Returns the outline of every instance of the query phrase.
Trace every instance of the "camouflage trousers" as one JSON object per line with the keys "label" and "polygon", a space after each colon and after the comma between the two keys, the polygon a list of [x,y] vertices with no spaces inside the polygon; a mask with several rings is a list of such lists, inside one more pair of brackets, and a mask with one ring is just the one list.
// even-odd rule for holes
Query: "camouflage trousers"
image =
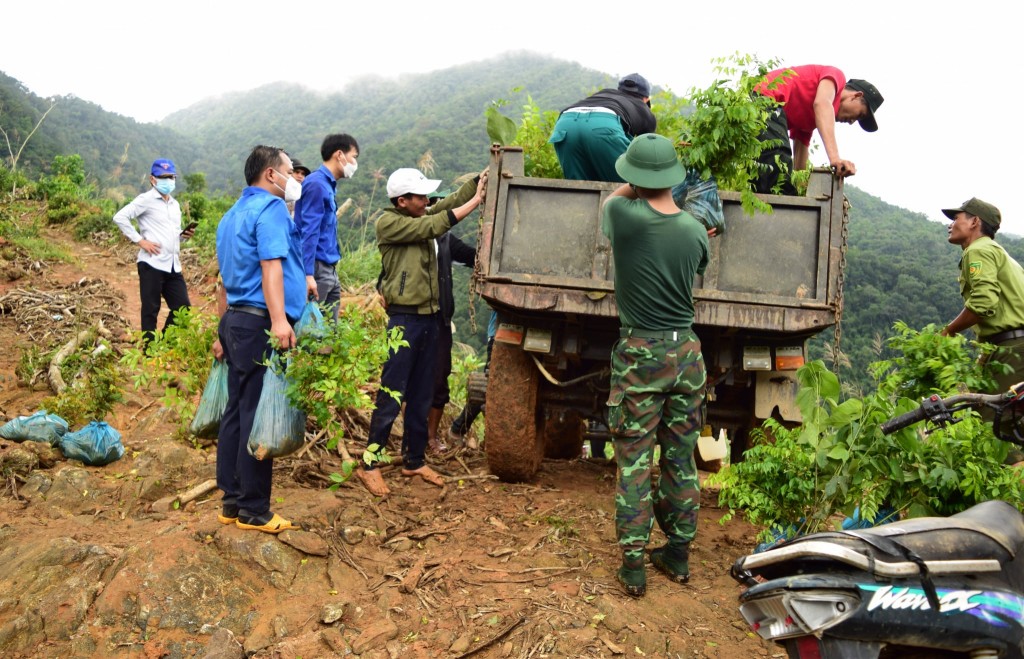
{"label": "camouflage trousers", "polygon": [[[677,340],[632,338],[621,339],[613,349],[611,364],[611,389],[608,402],[608,426],[612,435],[617,466],[616,527],[618,542],[627,558],[641,558],[655,519],[671,543],[688,543],[695,537],[699,505],[699,483],[693,455],[701,426],[700,412],[707,378],[699,338],[690,330]],[[656,488],[652,488],[652,467],[656,445],[660,447],[660,475]]]}

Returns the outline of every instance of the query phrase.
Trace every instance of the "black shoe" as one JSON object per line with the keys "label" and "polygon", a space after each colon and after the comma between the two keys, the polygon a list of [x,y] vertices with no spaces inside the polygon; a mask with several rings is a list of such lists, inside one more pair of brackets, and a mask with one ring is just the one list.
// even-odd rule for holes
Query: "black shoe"
{"label": "black shoe", "polygon": [[624,559],[622,565],[615,576],[619,582],[624,588],[627,595],[636,598],[643,597],[646,592],[646,573],[642,557],[639,562]]}
{"label": "black shoe", "polygon": [[650,559],[652,564],[656,569],[665,574],[675,583],[684,584],[689,581],[688,560],[688,545],[675,545],[667,544],[650,552]]}

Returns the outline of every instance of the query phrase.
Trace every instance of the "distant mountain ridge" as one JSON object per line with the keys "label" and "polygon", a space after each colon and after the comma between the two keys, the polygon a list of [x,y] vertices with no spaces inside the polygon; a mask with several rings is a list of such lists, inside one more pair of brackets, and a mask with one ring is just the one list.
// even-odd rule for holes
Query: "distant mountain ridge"
{"label": "distant mountain ridge", "polygon": [[[368,76],[349,84],[343,93],[323,93],[290,83],[273,83],[248,92],[232,92],[191,105],[172,114],[158,124],[142,124],[72,96],[62,96],[25,151],[19,168],[29,173],[43,174],[56,154],[79,153],[91,177],[103,192],[123,199],[144,188],[150,162],[157,156],[173,158],[183,173],[205,172],[210,191],[234,194],[243,187],[242,166],[251,146],[261,143],[279,145],[314,170],[320,164],[319,143],[330,132],[349,132],[362,146],[357,176],[339,186],[339,198],[352,197],[363,219],[386,202],[382,186],[388,172],[402,166],[420,166],[447,183],[463,173],[478,171],[486,165],[488,144],[483,110],[493,101],[508,100],[508,114],[516,118],[528,95],[544,110],[564,107],[597,89],[614,84],[614,77],[569,62],[528,53],[517,53],[425,74],[408,75],[393,79]],[[892,323],[899,319],[915,327],[950,321],[962,306],[956,282],[960,249],[948,244],[944,227],[924,216],[888,204],[852,186],[846,186],[851,205],[842,346],[854,365],[844,371],[844,378],[863,387],[867,384],[866,365],[878,357],[877,345],[891,334]],[[17,134],[26,135],[50,103],[0,72],[0,126]],[[1011,235],[997,238],[1016,259],[1024,261],[1024,241]],[[470,227],[459,228],[464,238],[475,239]],[[6,145],[0,142],[0,158],[6,158]],[[816,340],[819,347],[830,332]]]}

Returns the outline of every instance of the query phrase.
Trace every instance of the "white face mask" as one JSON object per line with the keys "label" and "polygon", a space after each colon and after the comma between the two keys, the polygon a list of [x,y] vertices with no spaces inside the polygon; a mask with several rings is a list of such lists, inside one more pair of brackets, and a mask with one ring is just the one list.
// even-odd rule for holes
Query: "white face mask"
{"label": "white face mask", "polygon": [[[281,188],[275,181],[274,185],[284,191],[284,200],[287,202],[297,202],[301,196],[301,184],[292,177],[288,176],[285,187]],[[277,170],[273,170],[277,173],[282,176]]]}
{"label": "white face mask", "polygon": [[353,160],[347,163],[343,167],[343,173],[345,178],[351,179],[357,170],[358,166],[357,162]]}

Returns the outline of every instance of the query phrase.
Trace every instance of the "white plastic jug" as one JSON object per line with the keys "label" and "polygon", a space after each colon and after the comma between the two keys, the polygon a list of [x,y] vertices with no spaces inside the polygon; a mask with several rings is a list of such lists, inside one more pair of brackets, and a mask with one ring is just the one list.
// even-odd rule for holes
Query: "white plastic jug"
{"label": "white plastic jug", "polygon": [[701,459],[707,462],[724,459],[728,453],[728,441],[726,437],[725,429],[722,428],[717,438],[709,434],[707,435],[702,434],[698,439],[697,446]]}

